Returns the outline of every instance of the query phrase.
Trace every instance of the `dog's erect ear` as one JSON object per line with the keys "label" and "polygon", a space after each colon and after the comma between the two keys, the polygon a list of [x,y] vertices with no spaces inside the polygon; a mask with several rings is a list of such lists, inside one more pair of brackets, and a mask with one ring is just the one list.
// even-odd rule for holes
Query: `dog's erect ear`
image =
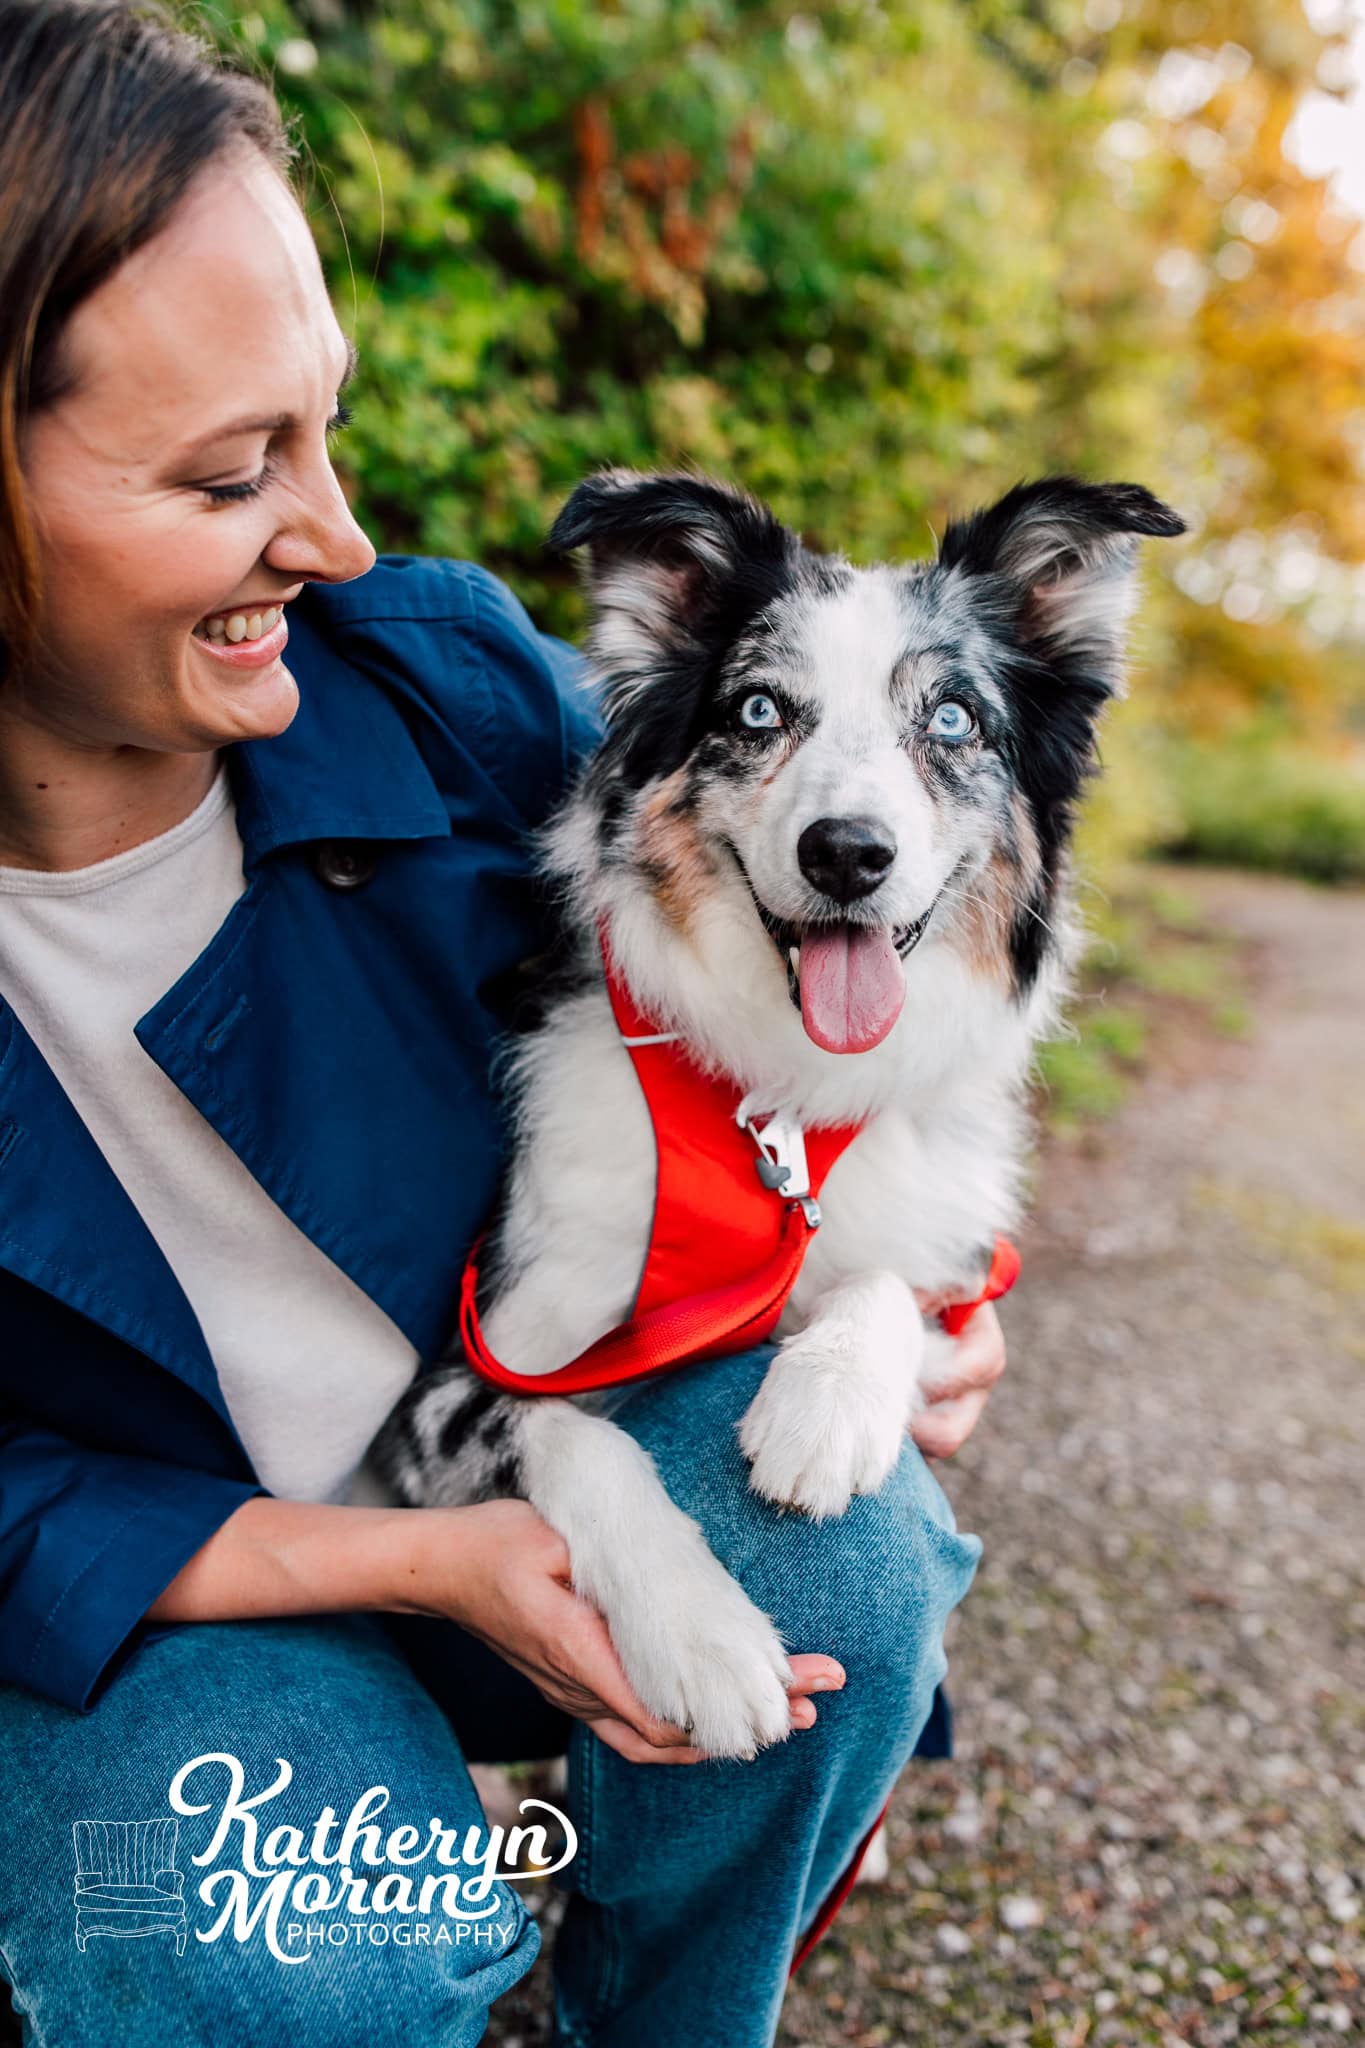
{"label": "dog's erect ear", "polygon": [[1010,628],[1044,655],[1084,665],[1089,680],[1111,692],[1120,686],[1123,632],[1135,602],[1138,536],[1176,536],[1186,531],[1183,519],[1142,486],[1126,483],[1090,485],[1067,475],[1015,487],[993,506],[947,528],[939,554],[940,565],[972,577],[992,578],[995,599],[1005,607]]}
{"label": "dog's erect ear", "polygon": [[799,549],[799,542],[765,507],[741,492],[716,481],[685,473],[644,474],[617,469],[600,472],[576,487],[549,534],[549,547],[562,553],[586,546],[589,552],[588,585],[593,604],[591,652],[604,674],[607,714],[614,717],[654,682],[679,683],[679,667],[690,669],[715,646],[732,637],[777,588],[782,568]]}

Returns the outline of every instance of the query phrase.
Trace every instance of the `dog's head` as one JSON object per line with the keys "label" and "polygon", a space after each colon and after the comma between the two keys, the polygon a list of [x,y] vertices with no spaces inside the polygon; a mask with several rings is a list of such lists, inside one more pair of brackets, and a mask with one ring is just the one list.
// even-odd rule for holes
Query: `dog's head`
{"label": "dog's head", "polygon": [[1014,489],[994,506],[948,528],[936,561],[866,568],[810,551],[763,506],[725,485],[693,475],[607,471],[581,484],[563,509],[549,539],[561,551],[587,546],[593,617],[590,652],[602,682],[609,733],[592,778],[607,855],[641,866],[669,919],[685,925],[706,892],[739,876],[784,964],[809,1037],[832,1052],[865,1051],[888,1035],[905,999],[904,961],[927,933],[950,937],[994,914],[997,961],[1019,994],[1039,972],[1077,793],[1092,763],[1095,716],[1121,683],[1124,627],[1134,601],[1137,535],[1178,535],[1183,521],[1142,487],[1057,477]]}

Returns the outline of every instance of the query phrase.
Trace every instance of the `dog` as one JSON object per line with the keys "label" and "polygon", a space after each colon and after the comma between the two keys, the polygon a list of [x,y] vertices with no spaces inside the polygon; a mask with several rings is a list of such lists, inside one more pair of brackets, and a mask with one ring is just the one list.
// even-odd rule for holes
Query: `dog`
{"label": "dog", "polygon": [[[655,1151],[647,1112],[609,1000],[602,939],[634,1001],[734,1098],[760,1097],[805,1128],[860,1126],[826,1178],[822,1217],[778,1326],[779,1347],[738,1431],[754,1490],[819,1518],[881,1488],[898,1460],[909,1420],[951,1368],[952,1344],[914,1296],[972,1295],[1020,1203],[1028,1073],[1035,1044],[1054,1027],[1078,944],[1067,870],[1075,803],[1095,763],[1095,721],[1120,686],[1140,537],[1180,534],[1181,518],[1142,487],[1050,476],[947,528],[935,560],[868,567],[809,549],[760,502],[707,476],[605,470],[574,490],[549,536],[555,551],[587,550],[591,660],[607,735],[543,837],[544,862],[563,902],[569,957],[534,1029],[509,1054],[515,1156],[484,1264],[484,1330],[496,1357],[531,1375],[559,1368],[630,1315],[650,1229]],[[567,1542],[576,1589],[602,1612],[626,1673],[642,1702],[714,1757],[746,1757],[787,1735],[789,1668],[780,1637],[668,1496],[649,1456],[610,1418],[619,1393],[518,1396],[472,1373],[457,1351],[411,1387],[376,1440],[370,1462],[404,1504],[448,1505],[523,1496]]]}

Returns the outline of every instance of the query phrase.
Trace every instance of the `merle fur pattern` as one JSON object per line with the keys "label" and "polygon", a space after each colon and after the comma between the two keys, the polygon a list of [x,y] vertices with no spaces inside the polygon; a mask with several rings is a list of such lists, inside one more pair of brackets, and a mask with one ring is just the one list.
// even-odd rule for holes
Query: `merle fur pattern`
{"label": "merle fur pattern", "polygon": [[[608,734],[544,839],[544,864],[561,891],[573,955],[535,1030],[510,1055],[518,1140],[495,1232],[484,1330],[497,1356],[530,1376],[563,1364],[628,1315],[645,1252],[654,1168],[651,1132],[603,985],[599,924],[637,1001],[736,1097],[757,1091],[805,1125],[864,1123],[825,1183],[824,1216],[779,1329],[780,1346],[738,1433],[758,1493],[820,1517],[883,1485],[900,1453],[907,1421],[951,1366],[951,1346],[913,1293],[975,1292],[995,1236],[1015,1220],[1026,1131],[1022,1101],[1033,1046],[1054,1024],[1075,945],[1067,862],[1076,801],[1095,766],[1095,721],[1120,686],[1139,537],[1179,534],[1183,522],[1142,487],[1055,477],[1023,486],[947,531],[934,561],[863,568],[808,549],[759,502],[703,476],[607,471],[575,490],[550,535],[557,550],[586,550],[592,614],[589,654]],[[408,1504],[459,1504],[507,1494],[525,1497],[566,1538],[577,1588],[604,1613],[628,1676],[651,1711],[689,1727],[710,1754],[745,1756],[788,1731],[782,1640],[667,1496],[650,1460],[610,1418],[622,1394],[566,1398],[499,1395],[453,1357],[413,1386],[375,1443],[373,1465]],[[904,964],[904,1008],[879,1042],[850,1053],[813,1040],[802,1014],[801,949],[832,925],[887,934]],[[878,867],[851,890],[805,851],[833,823],[876,842]]]}

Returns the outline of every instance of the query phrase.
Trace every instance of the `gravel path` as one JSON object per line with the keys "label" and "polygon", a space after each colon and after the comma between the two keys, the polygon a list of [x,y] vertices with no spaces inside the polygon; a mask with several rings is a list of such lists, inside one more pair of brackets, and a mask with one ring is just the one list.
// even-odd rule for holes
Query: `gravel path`
{"label": "gravel path", "polygon": [[783,2046],[930,2044],[1289,2044],[1365,2040],[1365,1583],[1365,1025],[1365,895],[1232,875],[1180,875],[1179,886],[1246,947],[1251,1033],[1238,1046],[1186,1031],[1117,1119],[1080,1143],[1051,1147],[1041,1165],[1024,1281],[1007,1314],[1013,1366],[987,1423],[945,1476],[961,1521],[985,1537],[986,1560],[950,1642],[960,1753],[953,1764],[908,1772],[893,1810],[890,1883],[860,1891],[788,2000]]}

